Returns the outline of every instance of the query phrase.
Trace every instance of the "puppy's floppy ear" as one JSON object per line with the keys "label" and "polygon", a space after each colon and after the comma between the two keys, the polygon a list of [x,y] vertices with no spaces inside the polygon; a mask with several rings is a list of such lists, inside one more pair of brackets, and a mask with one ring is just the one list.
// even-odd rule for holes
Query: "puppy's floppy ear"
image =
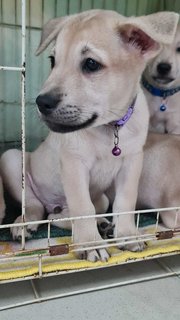
{"label": "puppy's floppy ear", "polygon": [[36,55],[38,55],[45,50],[52,41],[55,40],[60,31],[62,30],[66,23],[70,20],[76,19],[77,15],[79,18],[85,18],[87,19],[92,17],[102,10],[88,10],[90,11],[85,11],[79,14],[75,14],[58,18],[52,19],[47,22],[43,27],[41,37],[40,43],[36,51]]}
{"label": "puppy's floppy ear", "polygon": [[64,16],[66,17],[57,18],[49,20],[44,26],[42,31],[40,43],[36,51],[36,55],[38,55],[45,50],[50,43],[56,38],[58,34],[64,26],[71,16]]}
{"label": "puppy's floppy ear", "polygon": [[124,43],[128,45],[132,49],[138,50],[141,55],[147,60],[157,55],[161,46],[159,44],[169,44],[173,41],[175,34],[179,18],[179,14],[172,12],[159,12],[154,14],[138,17],[131,17],[118,26],[118,31]]}

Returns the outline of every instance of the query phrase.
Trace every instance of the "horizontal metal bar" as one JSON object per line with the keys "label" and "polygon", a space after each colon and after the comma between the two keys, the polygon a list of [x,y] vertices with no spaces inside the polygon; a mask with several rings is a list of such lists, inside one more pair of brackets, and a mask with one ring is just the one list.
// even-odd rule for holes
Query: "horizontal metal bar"
{"label": "horizontal metal bar", "polygon": [[46,224],[50,222],[51,223],[54,221],[58,222],[59,221],[65,222],[66,221],[71,221],[87,219],[96,218],[94,219],[105,217],[111,217],[123,215],[132,214],[146,214],[156,212],[163,212],[168,210],[169,211],[175,211],[180,210],[180,207],[168,207],[170,208],[165,208],[149,209],[143,210],[131,211],[115,213],[110,213],[91,215],[87,215],[72,217],[62,218],[54,219],[50,219],[25,222],[20,223],[16,223],[10,224],[0,225],[0,229],[2,229],[12,227],[16,227],[32,225],[37,224]]}
{"label": "horizontal metal bar", "polygon": [[[154,234],[149,234],[145,235],[139,235],[138,237],[134,236],[118,238],[108,239],[96,240],[89,242],[77,243],[73,243],[67,246],[72,249],[71,250],[72,252],[81,251],[85,250],[83,249],[85,248],[80,248],[80,246],[87,246],[86,248],[87,252],[88,250],[104,248],[108,248],[114,246],[123,245],[126,241],[126,244],[141,242],[144,242],[152,240],[156,240],[156,238]],[[50,247],[34,249],[30,250],[31,249],[17,251],[12,253],[8,253],[1,256],[0,257],[0,262],[10,261],[10,260],[14,261],[14,262],[26,257],[29,258],[29,254],[33,253],[31,252],[36,252],[36,254],[33,254],[33,258],[38,257],[40,251],[42,256],[44,256],[48,257],[50,253],[48,252],[52,249],[51,245]],[[65,246],[68,244],[64,244]]]}
{"label": "horizontal metal bar", "polygon": [[[59,275],[69,274],[82,272],[86,271],[90,271],[99,269],[110,268],[118,265],[115,263],[113,264],[109,264],[101,266],[89,267],[81,268],[79,269],[59,270],[60,271],[56,270],[55,272],[43,273],[41,278],[46,278],[53,277]],[[175,252],[170,252],[172,253],[167,253],[159,254],[152,256],[148,256],[143,258],[138,258],[120,262],[121,263],[118,263],[119,266],[127,264],[131,264],[138,263],[144,261],[155,260],[158,258],[173,256],[179,255],[179,253]],[[18,278],[6,280],[0,280],[0,284],[2,284],[14,282],[20,282],[25,280],[38,279],[39,279],[39,275],[37,274],[34,275]]]}
{"label": "horizontal metal bar", "polygon": [[4,66],[0,66],[0,70],[5,71],[17,71],[24,72],[25,71],[25,67],[12,67]]}
{"label": "horizontal metal bar", "polygon": [[[78,247],[76,248],[71,250],[71,252],[80,252],[85,250],[88,251],[101,249],[105,248],[107,249],[114,246],[121,246],[130,244],[134,244],[138,242],[141,242],[153,240],[152,238],[148,238],[146,239],[141,239],[130,241],[129,240],[125,242],[126,241],[119,241],[115,243],[110,244],[106,244],[106,240],[104,240],[104,244],[100,245],[96,245],[90,246],[84,248],[80,248],[79,249],[78,244],[75,244]],[[73,245],[69,245],[69,247],[74,247],[74,244],[71,244]],[[84,245],[84,243],[80,244],[83,245]]]}
{"label": "horizontal metal bar", "polygon": [[[4,22],[1,22],[1,28],[6,28],[17,29],[21,29],[22,27],[22,25],[20,24],[13,24],[12,22],[12,24]],[[38,27],[30,25],[26,25],[26,30],[32,31],[30,30],[41,31],[42,29],[42,27]]]}
{"label": "horizontal metal bar", "polygon": [[122,241],[122,242],[126,242],[126,244],[130,243],[134,243],[140,241],[156,240],[156,236],[153,232],[152,234],[139,234],[137,237],[136,235],[132,236],[124,236],[115,238],[105,239],[95,240],[87,242],[75,243],[70,244],[69,246],[72,247],[84,245],[90,245],[98,243],[99,244],[101,243],[108,247],[109,243],[112,243],[113,246],[116,246],[118,241],[119,242]]}

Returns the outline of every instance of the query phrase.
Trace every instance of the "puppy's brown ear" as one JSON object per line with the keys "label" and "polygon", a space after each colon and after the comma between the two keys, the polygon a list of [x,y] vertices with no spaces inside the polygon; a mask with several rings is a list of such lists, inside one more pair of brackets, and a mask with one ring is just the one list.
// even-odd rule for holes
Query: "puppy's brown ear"
{"label": "puppy's brown ear", "polygon": [[138,17],[132,17],[128,18],[124,23],[119,26],[118,31],[120,34],[123,41],[130,49],[134,49],[138,51],[147,60],[157,55],[161,46],[159,44],[169,44],[173,41],[175,34],[179,18],[179,14],[172,12],[159,12],[154,14]]}
{"label": "puppy's brown ear", "polygon": [[36,51],[36,55],[38,55],[45,50],[50,43],[56,38],[58,34],[70,18],[70,16],[64,16],[66,17],[57,18],[49,20],[44,26],[42,31],[40,43]]}

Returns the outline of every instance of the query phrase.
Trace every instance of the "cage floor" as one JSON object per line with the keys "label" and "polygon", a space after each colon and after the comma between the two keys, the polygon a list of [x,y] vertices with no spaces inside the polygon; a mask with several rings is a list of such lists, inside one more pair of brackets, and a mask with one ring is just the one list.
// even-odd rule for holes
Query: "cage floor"
{"label": "cage floor", "polygon": [[[136,280],[144,278],[159,277],[159,279],[141,282],[107,289],[84,294],[79,294],[75,295],[34,304],[30,304],[15,308],[1,311],[0,316],[0,320],[19,319],[31,320],[35,319],[42,320],[50,319],[75,320],[95,320],[117,320],[121,319],[126,320],[134,320],[138,319],[149,320],[159,320],[163,319],[175,320],[179,320],[180,312],[180,255],[158,259],[104,269],[82,272],[38,280],[34,280],[36,299],[30,281],[25,281],[1,285],[0,294],[0,307],[10,305],[25,303],[31,300],[36,301],[37,298],[45,299],[51,296],[55,296],[63,292],[67,294],[71,291],[75,291],[88,288],[96,285],[99,286],[106,285],[123,281]],[[171,271],[172,277],[161,278],[161,275]]]}

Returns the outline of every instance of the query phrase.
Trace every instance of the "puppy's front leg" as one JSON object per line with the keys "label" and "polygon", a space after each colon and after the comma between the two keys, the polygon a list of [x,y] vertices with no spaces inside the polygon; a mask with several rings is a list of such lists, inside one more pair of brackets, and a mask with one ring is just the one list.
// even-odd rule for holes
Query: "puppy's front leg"
{"label": "puppy's front leg", "polygon": [[[25,220],[26,222],[37,221],[42,220],[44,215],[44,208],[42,204],[36,197],[32,190],[28,184],[26,184],[26,201]],[[15,227],[12,226],[11,229],[12,236],[14,240],[16,240],[21,241],[22,235],[22,228],[17,226]],[[38,225],[39,224],[31,224],[26,227],[25,228],[25,238],[28,239],[32,237],[32,233],[36,231],[37,231]],[[22,221],[22,215],[18,216],[14,222],[15,223],[21,223]],[[19,199],[21,199],[21,194],[19,194]]]}
{"label": "puppy's front leg", "polygon": [[[89,187],[89,172],[87,168],[80,160],[73,159],[73,163],[67,160],[67,157],[62,163],[62,173],[61,171],[63,185],[65,193],[70,214],[70,217],[95,215],[95,208],[90,198]],[[73,242],[80,245],[77,247],[87,247],[82,244],[86,242],[91,242],[95,240],[102,240],[97,228],[97,223],[95,218],[86,219],[74,220],[73,229]],[[98,250],[89,250],[79,251],[78,256],[82,258],[86,257],[89,260],[93,262],[99,260],[106,261],[109,257],[109,255],[105,249],[100,249]]]}
{"label": "puppy's front leg", "polygon": [[[113,212],[122,212],[131,211],[135,210],[135,204],[136,206],[138,188],[139,180],[142,168],[143,157],[143,153],[139,153],[132,156],[125,157],[120,170],[116,178],[115,183],[115,200],[113,206]],[[128,236],[136,235],[137,233],[134,218],[134,214],[122,214],[122,215],[114,217],[114,221],[115,225],[114,234],[115,237]],[[131,251],[141,251],[144,247],[144,243],[140,242],[138,243],[126,245],[122,247]]]}

